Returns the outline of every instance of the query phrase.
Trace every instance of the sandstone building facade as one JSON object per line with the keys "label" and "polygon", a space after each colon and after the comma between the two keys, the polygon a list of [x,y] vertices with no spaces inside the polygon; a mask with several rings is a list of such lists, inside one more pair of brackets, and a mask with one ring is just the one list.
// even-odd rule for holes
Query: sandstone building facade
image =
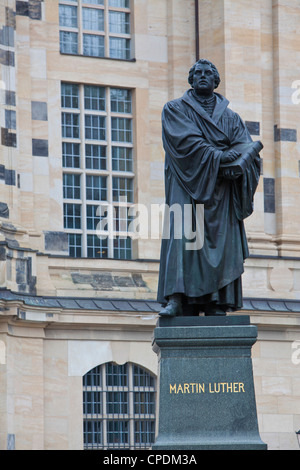
{"label": "sandstone building facade", "polygon": [[[160,247],[159,230],[159,210],[164,201],[164,157],[161,140],[161,110],[166,101],[180,96],[188,87],[187,72],[197,58],[204,57],[215,63],[222,77],[219,92],[225,95],[246,123],[253,138],[264,142],[262,173],[256,197],[254,214],[245,222],[251,255],[246,263],[243,284],[245,300],[243,310],[258,327],[258,341],[252,351],[260,434],[270,449],[297,449],[296,432],[300,427],[300,164],[300,111],[299,40],[300,4],[295,0],[0,0],[0,185],[0,448],[22,450],[149,447],[154,438],[157,360],[150,343],[159,307],[156,296]],[[132,237],[134,227],[139,236]]]}

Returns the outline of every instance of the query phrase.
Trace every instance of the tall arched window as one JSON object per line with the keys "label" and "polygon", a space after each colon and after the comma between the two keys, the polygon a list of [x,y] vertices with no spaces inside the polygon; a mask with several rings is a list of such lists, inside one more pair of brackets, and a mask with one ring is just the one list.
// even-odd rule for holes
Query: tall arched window
{"label": "tall arched window", "polygon": [[83,376],[83,423],[84,449],[104,449],[117,448],[132,449],[151,448],[155,438],[155,416],[156,382],[155,376],[142,367],[131,363],[120,365],[111,362],[95,367]]}

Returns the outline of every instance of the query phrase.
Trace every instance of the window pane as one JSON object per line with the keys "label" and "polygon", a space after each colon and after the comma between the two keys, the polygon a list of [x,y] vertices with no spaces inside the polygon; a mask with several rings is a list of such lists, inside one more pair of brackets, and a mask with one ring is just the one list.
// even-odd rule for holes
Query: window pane
{"label": "window pane", "polygon": [[127,421],[115,420],[108,420],[107,425],[107,440],[108,444],[128,444],[129,440],[129,422]]}
{"label": "window pane", "polygon": [[114,177],[113,178],[113,200],[116,201],[122,201],[133,202],[133,180],[128,178]]}
{"label": "window pane", "polygon": [[62,113],[62,135],[63,137],[74,138],[79,138],[79,114],[69,113]]}
{"label": "window pane", "polygon": [[76,168],[80,168],[80,145],[76,143],[71,143],[63,142],[62,145],[63,167]]}
{"label": "window pane", "polygon": [[154,387],[154,377],[148,372],[144,369],[139,366],[135,365],[134,364],[133,371],[133,383],[134,387]]}
{"label": "window pane", "polygon": [[91,86],[86,85],[84,88],[84,103],[85,109],[94,110],[105,111],[105,88],[103,87]]}
{"label": "window pane", "polygon": [[111,91],[110,95],[111,99],[111,108],[112,112],[125,113],[129,113],[129,115],[132,111],[131,100],[131,91],[129,90],[112,88]]}
{"label": "window pane", "polygon": [[74,84],[72,84],[62,83],[61,88],[61,106],[64,108],[79,108],[79,89],[78,85]]}
{"label": "window pane", "polygon": [[112,117],[111,121],[112,131],[112,141],[132,143],[132,124],[131,119],[123,118]]}
{"label": "window pane", "polygon": [[82,17],[83,29],[89,30],[100,31],[104,31],[104,10],[100,9],[90,8],[83,8],[82,11]]}
{"label": "window pane", "polygon": [[81,235],[79,234],[69,234],[69,253],[70,257],[81,257]]}
{"label": "window pane", "polygon": [[109,6],[113,7],[128,8],[129,8],[129,0],[109,0]]}
{"label": "window pane", "polygon": [[111,37],[109,42],[110,46],[110,57],[112,58],[128,60],[130,59],[130,39]]}
{"label": "window pane", "polygon": [[142,421],[135,421],[134,432],[134,438],[135,444],[147,444],[149,445],[154,442],[155,438],[155,421],[153,420],[144,420]]}
{"label": "window pane", "polygon": [[126,232],[129,230],[129,226],[130,224],[134,219],[133,215],[129,215],[128,213],[130,208],[126,206],[122,205],[118,206],[114,206],[113,221],[114,225],[113,226],[114,231],[120,232]]}
{"label": "window pane", "polygon": [[83,391],[83,413],[86,414],[100,414],[102,413],[101,398],[102,392],[96,391],[92,390],[94,391]]}
{"label": "window pane", "polygon": [[128,412],[128,394],[127,392],[119,391],[115,391],[113,392],[107,392],[107,396],[106,409],[107,413],[114,414],[114,413],[119,414],[127,414]]}
{"label": "window pane", "polygon": [[80,229],[81,227],[81,205],[79,204],[64,204],[64,228],[73,229]]}
{"label": "window pane", "polygon": [[63,197],[67,199],[80,199],[81,194],[80,183],[80,175],[70,174],[64,174],[63,177]]}
{"label": "window pane", "polygon": [[83,386],[87,387],[88,386],[100,387],[102,384],[101,366],[96,366],[87,373],[83,378]]}
{"label": "window pane", "polygon": [[[93,205],[87,205],[86,207],[87,223],[87,229],[90,230],[107,230],[107,221],[106,223],[107,215],[107,209],[105,206]],[[100,224],[99,226],[101,220],[103,220],[103,222],[100,227]]]}
{"label": "window pane", "polygon": [[114,258],[117,259],[131,259],[132,255],[131,242],[132,242],[130,237],[124,238],[116,237],[114,240]]}
{"label": "window pane", "polygon": [[105,117],[97,115],[85,115],[85,135],[86,139],[97,140],[104,140],[106,139],[105,118]]}
{"label": "window pane", "polygon": [[5,124],[6,128],[11,129],[16,129],[16,111],[12,110],[5,109]]}
{"label": "window pane", "polygon": [[60,26],[71,27],[77,27],[77,7],[75,6],[63,5],[59,5],[59,22]]}
{"label": "window pane", "polygon": [[65,53],[74,54],[78,54],[78,34],[74,32],[60,31],[60,52]]}
{"label": "window pane", "polygon": [[100,238],[96,235],[87,235],[87,256],[91,258],[106,258],[108,257],[108,253],[107,238]]}
{"label": "window pane", "polygon": [[102,444],[102,423],[101,421],[89,420],[85,420],[84,423],[84,440],[85,448],[91,449],[96,448],[97,448],[97,445]]}
{"label": "window pane", "polygon": [[127,376],[127,364],[120,365],[112,363],[107,363],[106,366],[106,384],[109,386],[127,386],[127,381],[128,383]]}
{"label": "window pane", "polygon": [[99,201],[102,200],[106,200],[107,198],[106,177],[102,176],[90,175],[86,175],[86,198],[89,200]]}
{"label": "window pane", "polygon": [[113,146],[112,149],[112,169],[116,171],[133,171],[132,150],[131,148],[125,147],[117,147]]}
{"label": "window pane", "polygon": [[88,56],[103,57],[104,57],[104,36],[95,35],[83,34],[83,54]]}
{"label": "window pane", "polygon": [[137,414],[153,414],[155,411],[155,396],[154,392],[146,391],[142,391],[138,392],[134,392],[134,413]]}
{"label": "window pane", "polygon": [[86,156],[86,168],[90,169],[101,170],[105,170],[106,168],[106,147],[100,145],[86,144],[85,148]]}
{"label": "window pane", "polygon": [[124,34],[130,34],[130,15],[127,13],[122,12],[110,11],[109,14],[109,30],[111,33]]}

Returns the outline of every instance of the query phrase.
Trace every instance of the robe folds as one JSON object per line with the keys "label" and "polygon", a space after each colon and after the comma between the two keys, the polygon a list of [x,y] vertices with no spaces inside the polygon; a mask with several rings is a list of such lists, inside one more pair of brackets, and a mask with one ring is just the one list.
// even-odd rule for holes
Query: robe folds
{"label": "robe folds", "polygon": [[[230,311],[242,308],[242,295],[241,276],[244,270],[244,261],[249,255],[243,220],[253,212],[253,197],[258,184],[260,173],[260,158],[257,153],[243,174],[236,179],[229,179],[219,176],[221,153],[236,144],[252,142],[251,137],[242,119],[228,107],[229,101],[221,95],[215,92],[215,107],[211,118],[205,111],[191,88],[181,98],[168,102],[164,107],[162,113],[162,136],[165,153],[165,203],[167,208],[182,208],[181,212],[170,210],[165,213],[165,229],[162,239],[157,300],[163,305],[167,303],[169,295],[180,292],[187,303],[199,305],[200,309],[206,304],[210,302],[228,306]],[[187,219],[185,214],[192,214]],[[190,232],[186,228],[190,224]]]}

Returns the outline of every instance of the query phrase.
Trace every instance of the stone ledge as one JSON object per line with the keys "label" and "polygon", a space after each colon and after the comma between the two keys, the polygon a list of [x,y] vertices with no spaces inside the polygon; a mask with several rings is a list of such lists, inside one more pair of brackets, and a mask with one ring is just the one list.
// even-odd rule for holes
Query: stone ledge
{"label": "stone ledge", "polygon": [[[127,311],[146,312],[151,312],[158,313],[161,308],[160,304],[154,300],[122,299],[105,298],[71,297],[24,295],[5,289],[0,289],[0,300],[9,301],[22,301],[26,305],[40,307],[79,310]],[[245,312],[259,312],[300,313],[300,300],[244,298],[244,306],[241,310],[241,313]],[[244,314],[240,315],[233,314],[217,319],[215,317],[177,317],[167,320],[159,318],[160,326],[167,322],[171,321],[174,325],[183,326],[182,322],[192,322],[197,321],[202,318],[202,322],[214,324],[217,322],[236,324],[247,324],[247,318]]]}

